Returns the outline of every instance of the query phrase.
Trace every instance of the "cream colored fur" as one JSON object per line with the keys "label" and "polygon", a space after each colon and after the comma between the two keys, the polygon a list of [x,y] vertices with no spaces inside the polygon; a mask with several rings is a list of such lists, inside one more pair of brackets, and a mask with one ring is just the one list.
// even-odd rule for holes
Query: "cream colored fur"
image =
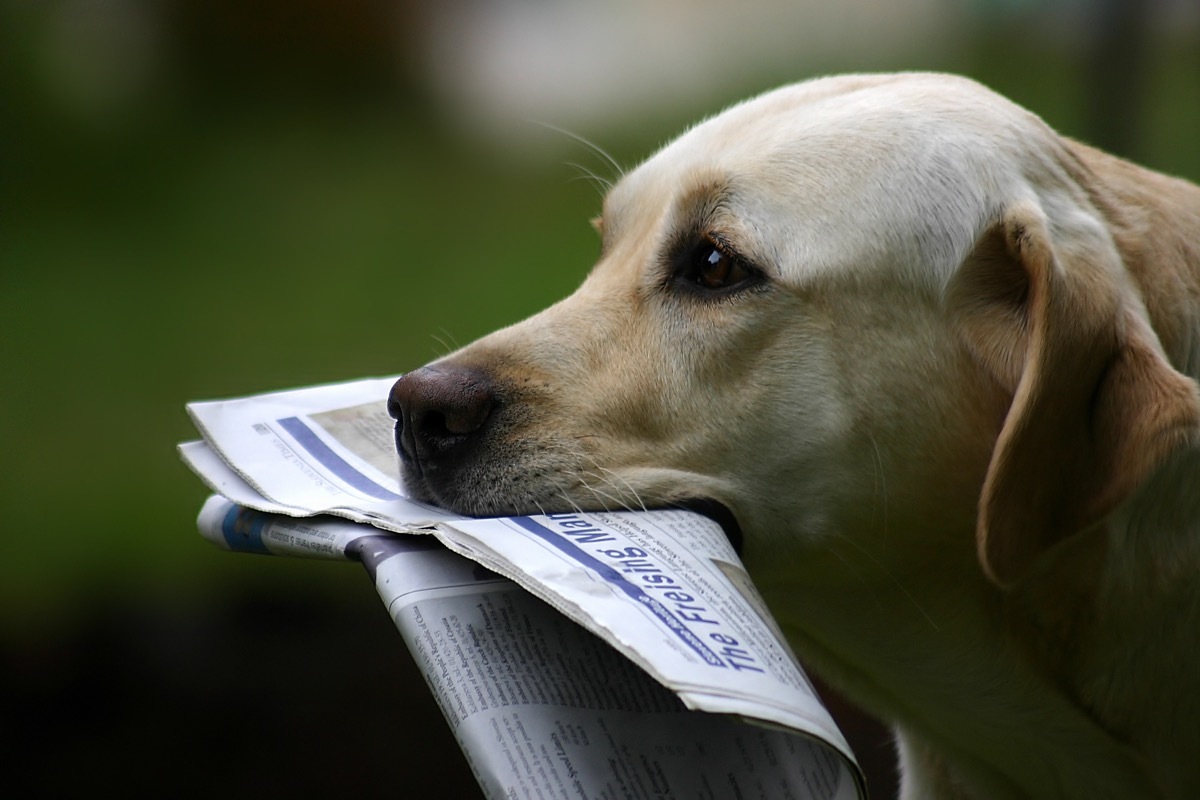
{"label": "cream colored fur", "polygon": [[[1200,798],[1200,190],[1062,138],[1031,114],[970,81],[940,74],[839,76],[778,89],[698,124],[620,180],[604,201],[600,261],[575,294],[528,320],[487,337],[439,362],[489,375],[501,399],[478,455],[445,484],[420,489],[431,500],[479,515],[587,507],[654,506],[699,496],[717,499],[735,514],[745,535],[744,562],[803,661],[897,729],[905,798]],[[763,275],[750,289],[721,293],[683,291],[671,276],[678,243],[701,233],[717,237]]]}

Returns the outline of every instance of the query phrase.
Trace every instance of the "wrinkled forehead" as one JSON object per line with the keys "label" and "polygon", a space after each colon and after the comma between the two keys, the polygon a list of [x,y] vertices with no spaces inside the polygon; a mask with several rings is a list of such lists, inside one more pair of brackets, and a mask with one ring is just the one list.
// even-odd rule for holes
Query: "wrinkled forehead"
{"label": "wrinkled forehead", "polygon": [[609,194],[603,212],[606,243],[631,236],[641,239],[684,225],[731,229],[736,235],[754,238],[753,250],[765,252],[784,274],[838,269],[903,268],[907,260],[927,275],[929,260],[939,263],[947,274],[971,245],[998,192],[1012,190],[998,183],[1013,180],[997,164],[1014,158],[996,132],[1025,122],[1008,104],[980,88],[883,84],[832,91],[820,83],[784,88],[734,107],[694,127],[626,176]]}

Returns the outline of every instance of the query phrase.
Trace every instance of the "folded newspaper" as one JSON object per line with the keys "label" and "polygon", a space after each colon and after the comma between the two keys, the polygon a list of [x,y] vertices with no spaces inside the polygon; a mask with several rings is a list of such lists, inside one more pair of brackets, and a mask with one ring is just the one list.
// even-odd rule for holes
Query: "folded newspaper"
{"label": "folded newspaper", "polygon": [[567,513],[492,519],[466,518],[404,496],[385,401],[394,377],[350,382],[186,406],[203,439],[178,446],[184,461],[216,494],[204,504],[197,521],[202,535],[229,550],[362,561],[488,798],[697,798],[754,797],[835,800],[865,797],[863,778],[846,741],[809,683],[718,523],[686,510]]}

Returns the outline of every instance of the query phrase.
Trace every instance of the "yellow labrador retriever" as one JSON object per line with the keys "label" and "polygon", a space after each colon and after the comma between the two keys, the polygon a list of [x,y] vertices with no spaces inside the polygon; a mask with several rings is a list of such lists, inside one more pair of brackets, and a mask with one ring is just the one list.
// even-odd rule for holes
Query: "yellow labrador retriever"
{"label": "yellow labrador retriever", "polygon": [[1200,798],[1200,256],[1200,189],[1059,137],[1038,118],[968,80],[933,73],[834,77],[778,89],[700,123],[619,181],[602,205],[600,260],[577,292],[545,311],[399,379],[390,397],[405,480],[415,495],[463,513],[492,515],[584,508],[664,506],[699,497],[720,502],[741,526],[744,562],[799,654],[812,668],[896,727],[905,798]]}

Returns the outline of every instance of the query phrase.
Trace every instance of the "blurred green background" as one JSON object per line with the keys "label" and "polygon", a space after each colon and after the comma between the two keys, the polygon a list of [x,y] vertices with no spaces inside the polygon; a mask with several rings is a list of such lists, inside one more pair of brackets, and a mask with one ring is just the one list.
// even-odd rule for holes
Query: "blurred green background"
{"label": "blurred green background", "polygon": [[206,492],[176,458],[175,443],[194,437],[183,403],[403,371],[563,297],[580,282],[599,246],[587,222],[599,209],[599,192],[584,170],[612,177],[602,158],[570,137],[547,133],[534,118],[573,129],[632,165],[699,116],[776,84],[839,70],[936,69],[970,74],[1039,113],[1060,130],[1173,174],[1200,179],[1200,23],[1192,3],[1161,0],[792,3],[700,4],[683,25],[679,3],[405,2],[306,0],[32,0],[0,4],[0,438],[5,465],[0,497],[8,543],[0,557],[0,651],[7,740],[19,742],[12,762],[47,793],[75,793],[104,784],[142,794],[183,773],[193,793],[270,796],[381,793],[392,780],[415,796],[457,796],[474,786],[369,582],[357,566],[228,555],[202,542],[193,521]]}

